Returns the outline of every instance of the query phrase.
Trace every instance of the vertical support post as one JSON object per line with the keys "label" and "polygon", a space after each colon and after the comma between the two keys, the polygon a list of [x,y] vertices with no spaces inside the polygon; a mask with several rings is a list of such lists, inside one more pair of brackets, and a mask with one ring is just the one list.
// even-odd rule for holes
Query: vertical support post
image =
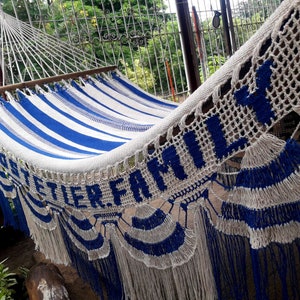
{"label": "vertical support post", "polygon": [[176,0],[177,13],[180,31],[181,35],[180,34],[181,40],[182,48],[184,56],[185,67],[188,83],[189,89],[191,93],[195,91],[201,84],[199,71],[198,68],[198,63],[193,34],[192,25],[190,16],[188,3],[187,0]]}
{"label": "vertical support post", "polygon": [[202,40],[203,36],[201,32],[200,23],[199,19],[195,6],[192,6],[192,12],[196,38],[198,49],[201,66],[202,71],[204,80],[205,81],[207,77],[206,67],[205,62],[206,64],[206,55],[203,54],[207,51],[205,51],[205,44]]}
{"label": "vertical support post", "polygon": [[230,36],[229,28],[228,23],[227,11],[226,4],[225,0],[220,0],[221,12],[223,24],[224,38],[225,42],[225,46],[226,54],[229,56],[233,55],[232,54],[232,50]]}
{"label": "vertical support post", "polygon": [[231,42],[233,54],[237,49],[237,45],[236,44],[234,28],[232,15],[232,11],[231,7],[230,0],[226,0],[226,5],[228,20],[229,24],[229,28],[231,37]]}

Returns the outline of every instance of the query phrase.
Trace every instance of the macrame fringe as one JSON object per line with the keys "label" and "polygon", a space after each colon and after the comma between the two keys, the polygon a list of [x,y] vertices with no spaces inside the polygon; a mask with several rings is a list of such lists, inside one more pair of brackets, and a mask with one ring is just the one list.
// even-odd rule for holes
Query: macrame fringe
{"label": "macrame fringe", "polygon": [[247,242],[244,237],[225,235],[217,231],[207,215],[207,211],[203,208],[200,208],[200,213],[205,221],[204,229],[207,242],[208,250],[214,276],[218,299],[243,299],[247,300],[254,299],[249,293],[247,285],[247,276],[246,267],[251,259],[246,257],[246,248]]}
{"label": "macrame fringe", "polygon": [[282,299],[299,299],[299,287],[300,271],[299,267],[300,251],[300,240],[296,239],[293,243],[282,244],[278,243],[270,243],[267,247],[259,249],[252,249],[250,244],[248,238],[237,235],[228,235],[221,232],[216,229],[209,219],[205,210],[202,210],[202,214],[206,217],[206,231],[208,242],[209,256],[212,263],[213,271],[218,295],[218,299],[241,299],[246,300],[259,299],[263,300]]}
{"label": "macrame fringe", "polygon": [[245,237],[249,238],[249,241],[252,249],[258,249],[263,248],[267,246],[273,242],[286,244],[291,243],[299,237],[300,229],[300,222],[290,222],[286,224],[282,225],[269,226],[269,227],[262,229],[251,229],[246,223],[242,221],[230,220],[230,221],[220,218],[216,220],[215,228],[221,232],[228,235],[236,235]]}
{"label": "macrame fringe", "polygon": [[240,204],[246,206],[250,208],[262,208],[281,204],[286,202],[287,198],[286,195],[289,195],[288,202],[294,202],[300,200],[300,191],[298,187],[300,178],[300,172],[295,172],[297,173],[292,174],[281,182],[273,185],[269,187],[261,188],[249,188],[239,187],[234,189],[230,194],[228,198],[229,202]]}
{"label": "macrame fringe", "polygon": [[112,248],[108,256],[104,258],[92,261],[88,259],[88,255],[77,248],[70,237],[62,224],[60,224],[66,247],[73,267],[77,270],[80,275],[82,279],[89,283],[92,288],[95,292],[99,296],[101,300],[108,300],[106,299],[116,300],[123,299],[123,289],[119,274],[115,256],[114,252]]}
{"label": "macrame fringe", "polygon": [[50,260],[55,263],[60,264],[69,265],[70,261],[66,248],[65,244],[60,228],[57,224],[58,224],[58,219],[56,213],[53,213],[53,221],[57,225],[51,230],[47,229],[40,226],[33,220],[31,211],[30,210],[25,203],[21,199],[21,203],[28,226],[30,229],[30,235],[34,241],[37,250],[38,250],[44,254],[46,258]]}
{"label": "macrame fringe", "polygon": [[0,189],[0,208],[4,217],[4,226],[11,226],[16,229],[18,229],[17,222],[15,221],[17,221],[13,212],[9,201],[4,195],[2,191]]}
{"label": "macrame fringe", "polygon": [[289,202],[294,202],[300,200],[300,191],[298,187],[300,179],[300,146],[295,140],[291,139],[286,142],[277,138],[269,134],[261,135],[259,140],[247,149],[241,163],[241,169],[237,176],[236,183],[228,198],[229,202],[237,203],[249,207],[258,208],[268,207],[281,204],[287,202],[287,194]]}
{"label": "macrame fringe", "polygon": [[131,256],[117,239],[113,239],[112,242],[116,255],[122,280],[124,287],[125,299],[136,300],[161,299],[179,299],[178,294],[179,282],[176,282],[171,268],[163,270],[148,267],[144,264],[132,258]]}
{"label": "macrame fringe", "polygon": [[16,211],[17,219],[17,224],[18,228],[17,229],[21,230],[25,235],[29,236],[30,235],[30,231],[27,222],[22,205],[20,199],[17,194],[17,196],[13,199],[14,206]]}
{"label": "macrame fringe", "polygon": [[[71,240],[74,245],[79,249],[87,254],[88,260],[95,260],[100,258],[104,258],[108,256],[110,252],[110,246],[109,241],[105,238],[91,225],[89,220],[79,211],[73,210],[71,216],[66,213],[66,211],[61,212],[60,217],[60,223],[64,228]],[[79,227],[81,224],[82,228]]]}
{"label": "macrame fringe", "polygon": [[131,255],[127,248],[119,239],[113,228],[111,231],[111,240],[116,254],[120,272],[123,281],[126,299],[136,299],[140,300],[157,299],[196,299],[211,300],[216,299],[216,293],[214,280],[210,261],[208,258],[208,253],[205,236],[203,234],[203,222],[200,214],[197,218],[196,228],[197,242],[194,254],[189,261],[177,266],[160,269],[147,266],[147,261],[143,262],[139,262],[136,258]]}
{"label": "macrame fringe", "polygon": [[292,300],[296,299],[300,299],[300,291],[299,287],[300,277],[300,272],[299,268],[300,262],[300,239],[297,239],[294,243],[286,244],[274,243],[265,248],[259,249],[251,249],[250,253],[252,262],[254,286],[255,284],[256,299],[288,299]]}

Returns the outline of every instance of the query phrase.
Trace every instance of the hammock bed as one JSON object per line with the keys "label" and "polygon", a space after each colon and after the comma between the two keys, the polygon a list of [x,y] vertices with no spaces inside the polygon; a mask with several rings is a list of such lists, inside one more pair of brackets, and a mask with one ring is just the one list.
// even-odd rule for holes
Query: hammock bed
{"label": "hammock bed", "polygon": [[[47,70],[53,69],[52,80],[34,79],[28,82],[14,83],[2,88],[0,121],[1,205],[7,223],[30,233],[38,249],[54,262],[74,265],[82,277],[90,283],[102,299],[300,299],[300,193],[299,184],[300,148],[299,141],[300,85],[299,69],[300,57],[300,2],[295,0],[285,0],[254,36],[211,77],[183,103],[179,105],[151,96],[133,84],[113,68],[94,76],[79,76],[85,67],[80,59],[74,62],[73,73],[66,81],[59,76],[69,68],[70,63],[63,64],[56,56],[39,61],[40,65],[47,64]],[[23,24],[7,26],[11,17],[2,13],[2,44],[12,36],[12,29],[22,33],[36,30]],[[34,33],[39,42],[26,48],[23,64],[29,65],[28,48],[51,47],[51,38]],[[12,203],[17,213],[17,219],[10,208]],[[59,56],[66,59],[68,53]],[[51,59],[55,66],[50,68]]]}

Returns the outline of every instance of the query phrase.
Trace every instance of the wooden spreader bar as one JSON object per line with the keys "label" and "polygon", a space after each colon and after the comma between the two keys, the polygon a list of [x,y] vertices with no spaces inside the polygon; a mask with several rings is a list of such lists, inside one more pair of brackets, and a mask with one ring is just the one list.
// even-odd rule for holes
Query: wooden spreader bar
{"label": "wooden spreader bar", "polygon": [[34,87],[37,85],[42,85],[44,84],[57,82],[63,80],[69,79],[73,79],[86,76],[89,75],[97,74],[114,70],[118,67],[115,66],[106,66],[88,70],[75,72],[71,73],[52,76],[46,78],[33,80],[31,81],[27,81],[19,83],[2,86],[0,88],[0,94],[4,93],[6,91],[10,91],[18,89],[22,89],[27,88]]}

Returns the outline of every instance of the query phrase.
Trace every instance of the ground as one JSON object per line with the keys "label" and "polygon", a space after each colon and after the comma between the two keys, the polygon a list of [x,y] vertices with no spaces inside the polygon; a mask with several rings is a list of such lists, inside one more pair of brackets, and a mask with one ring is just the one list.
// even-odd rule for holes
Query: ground
{"label": "ground", "polygon": [[[1,228],[0,233],[0,261],[6,258],[9,258],[5,263],[6,266],[8,266],[11,272],[18,272],[19,267],[23,267],[30,269],[34,265],[39,262],[46,261],[42,253],[36,251],[32,239],[23,236],[22,234],[11,231],[3,233]],[[69,266],[57,265],[61,272],[65,280],[67,289],[71,300],[95,300],[99,299],[92,290],[89,285],[82,280],[78,275],[74,268]]]}

